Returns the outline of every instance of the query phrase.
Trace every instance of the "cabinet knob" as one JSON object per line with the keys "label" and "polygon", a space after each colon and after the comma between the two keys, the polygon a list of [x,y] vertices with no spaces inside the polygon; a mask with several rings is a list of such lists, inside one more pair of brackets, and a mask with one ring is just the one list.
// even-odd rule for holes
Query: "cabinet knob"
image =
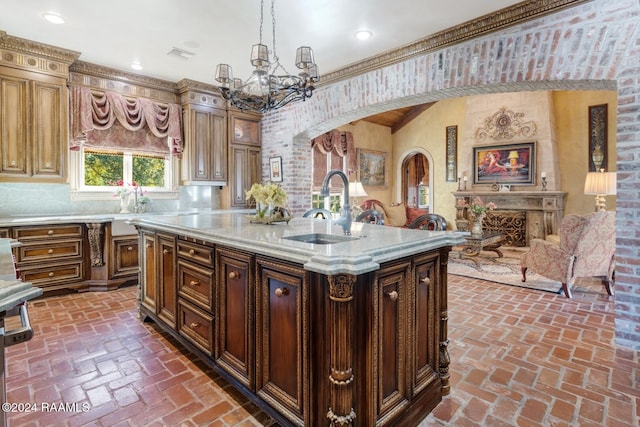
{"label": "cabinet knob", "polygon": [[49,249],[47,252],[49,253],[47,254],[53,254],[54,252],[54,250],[53,249]]}
{"label": "cabinet knob", "polygon": [[233,279],[240,278],[240,273],[237,271],[231,271],[228,275],[229,279]]}
{"label": "cabinet knob", "polygon": [[130,247],[127,247],[127,251],[133,251],[133,247],[132,246],[128,246]]}
{"label": "cabinet knob", "polygon": [[190,328],[194,329],[199,327],[200,326],[198,322],[193,322],[190,324]]}
{"label": "cabinet knob", "polygon": [[189,255],[193,256],[196,252],[194,249],[190,249],[189,251]]}
{"label": "cabinet knob", "polygon": [[289,294],[289,290],[285,287],[283,288],[276,288],[275,291],[275,295],[278,297],[285,296]]}
{"label": "cabinet knob", "polygon": [[54,272],[50,272],[48,275],[48,277],[54,277],[55,276]]}
{"label": "cabinet knob", "polygon": [[389,292],[388,295],[391,301],[396,301],[398,298],[398,292],[394,290],[394,291]]}
{"label": "cabinet knob", "polygon": [[47,234],[50,236],[54,234],[54,230],[48,230]]}
{"label": "cabinet knob", "polygon": [[171,253],[171,250],[169,249],[163,249],[163,254],[166,254],[164,255]]}
{"label": "cabinet knob", "polygon": [[431,281],[429,277],[425,277],[420,279],[420,282],[426,285],[429,285]]}
{"label": "cabinet knob", "polygon": [[192,286],[199,286],[200,284],[200,282],[198,281],[197,281],[194,280],[190,281],[189,285]]}

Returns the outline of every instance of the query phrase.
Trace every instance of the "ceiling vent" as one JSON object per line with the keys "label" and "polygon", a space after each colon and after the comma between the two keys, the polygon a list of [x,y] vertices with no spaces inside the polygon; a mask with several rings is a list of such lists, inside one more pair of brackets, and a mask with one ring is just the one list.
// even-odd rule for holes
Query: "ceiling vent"
{"label": "ceiling vent", "polygon": [[174,47],[166,54],[169,56],[179,58],[184,60],[188,60],[189,59],[196,54],[194,53],[180,48]]}

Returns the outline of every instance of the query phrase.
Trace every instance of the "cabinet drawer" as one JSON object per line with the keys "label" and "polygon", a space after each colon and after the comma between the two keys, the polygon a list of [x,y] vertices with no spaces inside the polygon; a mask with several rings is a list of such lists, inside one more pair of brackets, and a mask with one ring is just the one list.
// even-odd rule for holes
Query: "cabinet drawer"
{"label": "cabinet drawer", "polygon": [[180,296],[185,298],[204,309],[213,313],[213,286],[214,274],[212,269],[207,269],[201,266],[182,260],[178,260],[178,292]]}
{"label": "cabinet drawer", "polygon": [[179,298],[178,305],[178,332],[203,351],[209,355],[211,355],[213,347],[213,316],[212,316],[183,300]]}
{"label": "cabinet drawer", "polygon": [[82,256],[82,240],[57,241],[49,243],[26,244],[18,248],[18,262],[24,262],[33,261],[54,260],[64,258]]}
{"label": "cabinet drawer", "polygon": [[195,243],[181,240],[178,243],[178,255],[180,258],[196,262],[206,266],[214,267],[214,249],[215,248]]}
{"label": "cabinet drawer", "polygon": [[35,286],[46,288],[46,287],[59,284],[78,282],[83,280],[83,260],[76,260],[78,261],[67,262],[55,264],[51,264],[47,266],[38,265],[34,267],[26,266],[20,266],[21,276],[22,280],[26,282],[31,282]]}
{"label": "cabinet drawer", "polygon": [[68,224],[70,225],[40,226],[19,227],[13,228],[13,237],[19,240],[23,243],[30,240],[43,240],[65,238],[79,238],[83,236],[83,226],[79,224]]}
{"label": "cabinet drawer", "polygon": [[110,278],[117,278],[130,276],[138,274],[138,240],[129,238],[120,238],[114,237],[112,241],[110,257],[110,270],[111,268]]}

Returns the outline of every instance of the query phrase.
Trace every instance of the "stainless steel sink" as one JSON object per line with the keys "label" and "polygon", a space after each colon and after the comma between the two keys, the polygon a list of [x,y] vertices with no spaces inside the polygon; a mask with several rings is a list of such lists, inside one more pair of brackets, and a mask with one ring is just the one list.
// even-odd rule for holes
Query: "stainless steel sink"
{"label": "stainless steel sink", "polygon": [[337,235],[318,233],[310,233],[312,234],[307,234],[284,237],[282,238],[284,239],[296,241],[313,244],[332,244],[341,243],[358,239],[358,237],[353,237]]}

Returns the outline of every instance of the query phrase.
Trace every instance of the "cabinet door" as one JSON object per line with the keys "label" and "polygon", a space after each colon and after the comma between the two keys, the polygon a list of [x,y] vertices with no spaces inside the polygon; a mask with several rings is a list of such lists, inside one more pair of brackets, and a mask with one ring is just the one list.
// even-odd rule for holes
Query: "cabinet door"
{"label": "cabinet door", "polygon": [[138,242],[137,237],[128,236],[112,237],[112,252],[109,257],[111,262],[110,271],[111,269],[110,278],[111,279],[126,277],[136,275],[138,271]]}
{"label": "cabinet door", "polygon": [[217,275],[216,298],[218,321],[216,325],[216,340],[215,355],[217,363],[251,390],[255,390],[254,371],[254,354],[255,350],[254,339],[255,312],[254,305],[254,279],[251,268],[252,256],[248,254],[220,247],[216,252],[217,268]]}
{"label": "cabinet door", "polygon": [[309,369],[308,340],[308,273],[301,268],[258,258],[257,263],[258,267],[257,324],[257,339],[256,384],[257,394],[263,399],[274,406],[284,408],[283,414],[295,424],[302,425],[308,412]]}
{"label": "cabinet door", "polygon": [[158,282],[158,296],[157,313],[159,318],[172,328],[175,329],[176,325],[177,298],[176,281],[176,241],[174,237],[162,235],[158,235]]}
{"label": "cabinet door", "polygon": [[383,267],[378,273],[375,287],[374,304],[374,312],[379,314],[374,320],[374,336],[377,341],[377,351],[374,355],[374,366],[377,373],[376,382],[376,418],[379,420],[392,411],[399,410],[408,404],[408,392],[406,371],[407,337],[406,331],[408,290],[407,283],[410,279],[410,262],[404,262]]}
{"label": "cabinet door", "polygon": [[66,141],[67,128],[66,123],[66,85],[35,81],[32,84],[32,125],[31,129],[33,148],[33,168],[32,173],[34,177],[45,178],[63,178],[63,141]]}
{"label": "cabinet door", "polygon": [[262,180],[261,171],[261,148],[235,145],[231,147],[232,154],[231,163],[232,163],[231,170],[232,175],[230,180],[231,200],[231,206],[237,208],[249,208],[249,202],[245,200],[245,192],[250,189],[251,185]]}
{"label": "cabinet door", "polygon": [[412,327],[414,347],[412,351],[413,364],[412,375],[412,383],[413,395],[417,394],[423,389],[434,381],[439,380],[438,371],[438,355],[440,328],[439,316],[436,311],[439,306],[439,286],[440,282],[439,271],[439,256],[436,252],[416,259],[413,271],[414,277],[415,295],[413,299],[415,306],[413,312],[415,316]]}
{"label": "cabinet door", "polygon": [[143,247],[140,259],[142,283],[141,282],[142,291],[141,293],[142,305],[153,313],[156,313],[156,255],[155,234],[147,231],[142,231],[140,237]]}
{"label": "cabinet door", "polygon": [[3,76],[0,80],[0,122],[0,153],[2,161],[0,165],[0,174],[4,176],[27,176],[30,172],[28,168],[29,144],[29,129],[27,125],[28,113],[28,81],[23,78]]}
{"label": "cabinet door", "polygon": [[226,181],[227,176],[226,135],[227,121],[225,111],[205,107],[191,106],[190,111],[190,139],[187,143],[191,145],[192,181]]}

